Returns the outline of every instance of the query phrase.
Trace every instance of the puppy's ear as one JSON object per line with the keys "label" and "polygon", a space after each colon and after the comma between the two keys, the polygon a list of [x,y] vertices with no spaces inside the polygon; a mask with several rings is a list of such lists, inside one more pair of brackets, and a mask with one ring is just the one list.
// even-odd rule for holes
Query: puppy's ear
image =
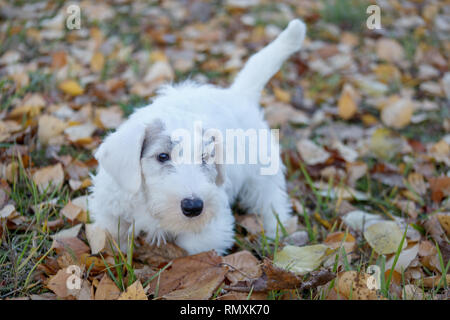
{"label": "puppy's ear", "polygon": [[136,193],[139,189],[141,185],[141,153],[146,133],[146,129],[144,125],[139,123],[126,123],[115,132],[109,135],[101,145],[95,155],[101,167],[125,190],[132,193]]}
{"label": "puppy's ear", "polygon": [[215,163],[215,167],[216,167],[217,174],[215,182],[216,185],[219,186],[223,185],[225,177],[224,174],[224,164],[221,164]]}

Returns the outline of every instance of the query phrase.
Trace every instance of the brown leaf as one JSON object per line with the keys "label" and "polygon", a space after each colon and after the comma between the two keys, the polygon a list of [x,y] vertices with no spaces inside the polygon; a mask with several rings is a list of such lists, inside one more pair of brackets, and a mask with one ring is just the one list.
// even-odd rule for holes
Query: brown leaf
{"label": "brown leaf", "polygon": [[225,257],[223,259],[224,264],[228,265],[232,269],[226,274],[226,278],[230,281],[231,285],[236,284],[238,281],[255,279],[261,276],[262,272],[260,267],[260,263],[257,258],[252,255],[249,251],[243,250],[245,251],[240,251]]}
{"label": "brown leaf", "polygon": [[[213,251],[208,251],[196,255],[179,258],[174,260],[172,265],[160,274],[159,281],[159,288],[158,295],[168,299],[209,299],[213,293],[224,279],[228,269],[222,264],[224,260]],[[154,294],[158,282],[156,278],[149,284],[149,292]]]}
{"label": "brown leaf", "polygon": [[69,238],[55,239],[53,243],[53,247],[58,254],[60,254],[65,251],[74,252],[77,256],[90,251],[89,247],[81,240],[80,239],[75,237],[73,237]]}
{"label": "brown leaf", "polygon": [[[82,282],[80,278],[84,269],[80,266],[75,266],[71,268],[78,268],[79,273],[72,273],[73,269],[69,268],[65,268],[58,271],[56,275],[52,276],[47,283],[47,287],[51,290],[60,298],[70,298],[68,297],[76,298],[80,294]],[[70,284],[75,284],[70,277],[73,277],[76,282],[78,278],[80,288],[75,285],[71,288]]]}
{"label": "brown leaf", "polygon": [[61,164],[59,163],[53,166],[49,166],[42,169],[37,170],[33,175],[33,180],[37,185],[40,192],[44,192],[46,190],[53,189],[59,187],[64,181],[64,172]]}
{"label": "brown leaf", "polygon": [[139,238],[137,241],[139,245],[135,249],[135,257],[141,261],[145,262],[151,266],[158,266],[166,263],[172,260],[186,256],[187,254],[185,250],[170,242],[159,246],[146,243],[143,239]]}
{"label": "brown leaf", "polygon": [[255,280],[249,281],[239,281],[236,285],[229,288],[231,290],[248,292],[252,290],[255,292],[259,292],[272,290],[293,289],[300,287],[302,282],[302,278],[287,270],[274,266],[272,262],[269,259],[265,258],[262,267],[263,273],[261,277]]}
{"label": "brown leaf", "polygon": [[109,277],[109,276],[105,273],[98,285],[95,294],[95,300],[116,300],[120,295],[120,291],[118,287],[116,285]]}
{"label": "brown leaf", "polygon": [[338,294],[345,296],[347,299],[358,300],[377,300],[383,297],[378,296],[378,295],[376,290],[370,290],[367,285],[370,274],[360,273],[353,271],[346,271],[338,275],[338,279],[335,288]]}
{"label": "brown leaf", "polygon": [[445,195],[446,196],[450,196],[450,177],[445,176],[441,176],[441,177],[434,178],[430,178],[429,180],[431,191],[431,197],[434,202],[441,202]]}
{"label": "brown leaf", "polygon": [[248,214],[236,217],[236,222],[243,227],[251,234],[258,234],[262,232],[263,230],[263,225],[262,221],[260,217],[254,214]]}

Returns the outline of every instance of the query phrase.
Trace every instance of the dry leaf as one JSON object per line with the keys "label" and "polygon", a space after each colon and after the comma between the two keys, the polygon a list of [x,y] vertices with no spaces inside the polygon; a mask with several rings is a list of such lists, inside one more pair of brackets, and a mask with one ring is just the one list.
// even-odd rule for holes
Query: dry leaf
{"label": "dry leaf", "polygon": [[82,87],[76,81],[72,80],[65,80],[59,84],[59,89],[63,91],[63,92],[72,96],[77,96],[83,94],[84,91]]}
{"label": "dry leaf", "polygon": [[[381,221],[368,226],[364,232],[364,236],[367,241],[374,250],[379,254],[388,254],[396,252],[401,242],[403,235],[401,231],[396,222],[390,221]],[[406,245],[406,240],[404,244]]]}
{"label": "dry leaf", "polygon": [[100,52],[95,52],[92,57],[90,63],[91,70],[95,72],[99,72],[102,71],[103,68],[105,63],[105,59],[102,53]]}
{"label": "dry leaf", "polygon": [[385,60],[389,62],[399,63],[403,61],[404,57],[404,52],[403,48],[397,41],[392,39],[383,38],[378,40],[376,46],[376,51],[377,55],[380,59]]}
{"label": "dry leaf", "polygon": [[410,123],[414,108],[411,100],[404,98],[399,98],[395,97],[390,99],[388,103],[382,110],[381,114],[381,118],[384,124],[388,126],[396,129],[400,129],[406,126]]}
{"label": "dry leaf", "polygon": [[355,271],[345,271],[347,272],[340,273],[337,278],[338,279],[335,288],[334,288],[338,294],[345,296],[347,299],[356,300],[377,300],[381,298],[378,296],[376,290],[372,289],[371,291],[367,285],[370,275],[363,273],[359,273]]}
{"label": "dry leaf", "polygon": [[231,285],[235,284],[239,281],[256,279],[256,278],[260,277],[262,272],[260,266],[260,262],[248,251],[244,250],[227,256],[223,258],[224,264],[229,266],[231,270],[226,274],[226,278],[230,281]]}
{"label": "dry leaf", "polygon": [[101,228],[97,226],[95,226],[91,224],[86,224],[85,227],[86,233],[86,237],[89,243],[90,248],[91,250],[91,254],[97,254],[105,249],[107,236],[105,231]]}
{"label": "dry leaf", "polygon": [[114,300],[118,299],[121,293],[119,289],[116,285],[109,277],[109,276],[105,273],[98,285],[95,294],[95,300]]}
{"label": "dry leaf", "polygon": [[54,239],[52,246],[58,254],[60,254],[65,251],[67,251],[71,254],[75,254],[77,258],[80,255],[84,253],[88,253],[90,250],[88,246],[81,240],[79,238],[73,237],[64,237],[66,238]]}
{"label": "dry leaf", "polygon": [[61,211],[61,212],[64,216],[70,220],[74,221],[77,217],[83,210],[83,209],[75,205],[71,202],[69,201],[66,205]]}
{"label": "dry leaf", "polygon": [[72,279],[69,279],[69,277],[77,277],[81,275],[82,267],[78,266],[81,273],[77,275],[72,273],[70,268],[65,268],[58,271],[57,274],[51,277],[48,282],[47,287],[51,290],[56,294],[58,298],[66,298],[70,296],[75,297],[79,295],[81,290],[81,278],[80,281],[80,289],[75,284],[73,289],[69,283]]}
{"label": "dry leaf", "polygon": [[[223,281],[228,270],[223,264],[223,259],[213,251],[208,251],[196,255],[175,259],[170,267],[161,273],[159,279],[159,288],[158,295],[168,299],[208,299]],[[156,279],[150,283],[149,292],[154,294],[158,279]]]}
{"label": "dry leaf", "polygon": [[133,284],[128,287],[125,292],[122,292],[122,293],[118,299],[119,300],[148,300],[143,287],[142,286],[141,282],[137,279]]}
{"label": "dry leaf", "polygon": [[341,118],[345,120],[349,120],[350,119],[356,114],[357,110],[357,97],[355,89],[349,84],[348,83],[344,85],[341,95],[338,102],[338,113]]}
{"label": "dry leaf", "polygon": [[38,126],[38,138],[41,143],[45,145],[50,144],[57,137],[61,135],[66,127],[65,122],[53,116],[46,115],[42,115],[39,119]]}
{"label": "dry leaf", "polygon": [[64,180],[64,172],[61,164],[59,163],[53,166],[49,166],[38,170],[33,174],[33,180],[37,185],[40,192],[48,191],[55,188],[60,187]]}
{"label": "dry leaf", "polygon": [[330,157],[330,154],[322,148],[318,146],[310,140],[306,139],[301,139],[297,144],[297,148],[303,160],[309,165],[314,165],[318,164],[323,163]]}
{"label": "dry leaf", "polygon": [[78,224],[73,227],[68,229],[65,229],[51,236],[53,240],[58,240],[66,238],[72,238],[77,237],[77,236],[81,229],[82,225],[83,224]]}
{"label": "dry leaf", "polygon": [[286,246],[280,251],[276,255],[274,261],[274,265],[300,275],[312,271],[320,266],[328,254],[332,252],[328,246],[321,244],[317,244],[319,245],[314,245],[301,247],[291,246]]}
{"label": "dry leaf", "polygon": [[448,237],[449,235],[450,237],[450,214],[448,211],[447,213],[443,213],[437,214],[437,217],[442,227],[445,231]]}
{"label": "dry leaf", "polygon": [[138,239],[139,246],[135,247],[135,254],[137,258],[141,261],[143,261],[151,266],[158,266],[162,264],[166,263],[172,260],[186,256],[188,255],[185,250],[172,243],[168,242],[164,244],[159,246],[155,244],[149,244],[139,237]]}
{"label": "dry leaf", "polygon": [[[400,273],[403,271],[407,269],[411,262],[417,257],[419,250],[419,244],[417,244],[412,247],[407,249],[402,250],[398,258],[398,260],[395,266],[394,270],[398,271]],[[395,255],[387,261],[385,266],[385,270],[391,270],[395,259]]]}

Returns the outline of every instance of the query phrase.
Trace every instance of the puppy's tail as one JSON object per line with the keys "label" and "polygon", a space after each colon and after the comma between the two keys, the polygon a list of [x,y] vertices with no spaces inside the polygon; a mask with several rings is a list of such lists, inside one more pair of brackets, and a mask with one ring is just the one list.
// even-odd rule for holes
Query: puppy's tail
{"label": "puppy's tail", "polygon": [[257,53],[252,56],[247,62],[242,70],[240,71],[230,89],[231,90],[258,96],[266,84],[270,79],[280,68],[283,62],[292,54],[301,48],[306,32],[306,26],[299,18],[291,21],[287,27],[274,41]]}

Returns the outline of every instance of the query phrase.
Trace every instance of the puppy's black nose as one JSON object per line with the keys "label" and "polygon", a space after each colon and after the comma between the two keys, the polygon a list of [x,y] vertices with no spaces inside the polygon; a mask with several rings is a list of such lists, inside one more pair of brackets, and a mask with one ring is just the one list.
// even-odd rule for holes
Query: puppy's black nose
{"label": "puppy's black nose", "polygon": [[194,217],[200,215],[202,211],[203,207],[203,202],[201,199],[197,198],[186,198],[181,201],[181,207],[183,214],[187,216],[188,217]]}

